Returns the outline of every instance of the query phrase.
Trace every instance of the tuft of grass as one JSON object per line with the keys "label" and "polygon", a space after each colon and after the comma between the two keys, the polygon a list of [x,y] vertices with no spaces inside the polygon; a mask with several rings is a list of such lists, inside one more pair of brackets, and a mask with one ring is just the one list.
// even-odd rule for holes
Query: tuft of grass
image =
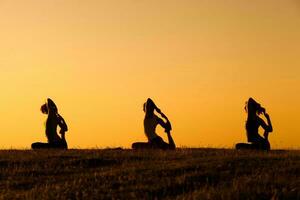
{"label": "tuft of grass", "polygon": [[142,151],[124,150],[42,150],[38,151],[24,150],[18,150],[0,151],[0,199],[234,199],[300,199],[300,151],[272,151],[268,152],[248,151],[239,151],[228,149],[180,149],[173,151],[149,150]]}

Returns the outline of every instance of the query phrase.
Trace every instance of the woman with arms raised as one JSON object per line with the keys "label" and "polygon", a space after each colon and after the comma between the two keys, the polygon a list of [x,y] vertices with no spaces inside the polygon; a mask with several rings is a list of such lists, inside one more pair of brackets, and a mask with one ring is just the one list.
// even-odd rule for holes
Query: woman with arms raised
{"label": "woman with arms raised", "polygon": [[[58,110],[55,104],[52,100],[48,98],[46,103],[45,104],[41,106],[41,112],[48,115],[46,122],[46,131],[45,129],[47,140],[48,138],[48,143],[44,143],[38,142],[31,145],[32,149],[39,149],[52,148],[63,149],[67,149],[67,143],[65,137],[65,132],[69,130],[68,129],[67,125],[63,117],[58,114]],[[61,138],[57,133],[57,126],[59,126],[61,130],[60,129]]]}
{"label": "woman with arms raised", "polygon": [[[144,105],[145,118],[144,119],[144,131],[146,136],[148,140],[148,142],[141,142],[133,143],[132,146],[133,149],[175,149],[176,147],[173,139],[171,135],[171,131],[172,129],[171,124],[168,118],[161,111],[149,97]],[[162,126],[165,130],[166,134],[167,134],[169,143],[164,142],[162,138],[156,134],[156,129],[157,125],[158,125]],[[159,118],[156,114],[155,116],[154,110],[155,111],[160,114],[163,119]]]}
{"label": "woman with arms raised", "polygon": [[[236,145],[236,149],[255,149],[266,150],[270,150],[270,144],[268,140],[268,136],[273,130],[272,124],[269,116],[266,112],[266,109],[264,108],[252,98],[249,98],[245,108],[248,114],[248,117],[246,123],[246,131],[249,144],[244,143],[240,143]],[[259,133],[259,129],[260,125],[264,130],[264,137],[262,137]],[[262,114],[266,117],[267,123],[262,119],[258,116]]]}

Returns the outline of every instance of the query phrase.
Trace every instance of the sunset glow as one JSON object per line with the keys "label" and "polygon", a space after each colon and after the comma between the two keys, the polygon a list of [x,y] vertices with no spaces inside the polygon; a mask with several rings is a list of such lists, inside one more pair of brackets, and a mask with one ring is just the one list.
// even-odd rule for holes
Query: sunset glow
{"label": "sunset glow", "polygon": [[[173,126],[172,134],[178,147],[233,147],[235,143],[246,141],[245,126],[246,114],[244,108],[245,101],[251,96],[265,106],[273,122],[274,131],[270,136],[270,142],[274,148],[299,148],[300,134],[300,104],[300,3],[295,0],[254,0],[250,1],[230,0],[87,0],[26,0],[0,0],[0,92],[0,119],[2,126],[0,138],[0,148],[30,148],[31,143],[37,141],[46,141],[44,122],[47,117],[38,110],[48,96],[54,100],[69,126],[66,136],[71,148],[114,147],[118,146],[129,147],[134,141],[147,141],[143,131],[143,114],[142,106],[147,98],[151,97],[169,118]],[[164,131],[159,128],[158,133],[165,139]]]}

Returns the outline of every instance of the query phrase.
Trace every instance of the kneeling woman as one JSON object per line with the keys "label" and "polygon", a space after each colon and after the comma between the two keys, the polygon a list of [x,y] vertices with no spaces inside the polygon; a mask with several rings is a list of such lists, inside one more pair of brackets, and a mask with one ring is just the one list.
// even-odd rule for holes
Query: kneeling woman
{"label": "kneeling woman", "polygon": [[[144,105],[145,118],[144,119],[144,131],[146,136],[148,140],[148,142],[141,142],[133,143],[132,146],[133,149],[175,149],[176,147],[170,132],[171,132],[172,129],[170,121],[168,119],[155,104],[150,98],[149,98],[145,104]],[[169,143],[164,142],[162,138],[156,134],[155,130],[156,130],[157,125],[161,125],[165,130],[166,134],[167,134]],[[163,119],[159,118],[154,112],[156,109],[156,112],[160,114]]]}
{"label": "kneeling woman", "polygon": [[[251,144],[244,143],[240,143],[236,145],[236,149],[255,149],[266,150],[270,150],[270,144],[268,140],[268,136],[273,130],[271,121],[269,116],[266,112],[266,109],[264,108],[252,98],[249,98],[245,108],[248,114],[248,117],[246,123],[246,129],[248,141]],[[264,129],[264,137],[260,136],[258,131],[260,126]],[[262,119],[258,116],[262,114],[266,117],[267,123]]]}
{"label": "kneeling woman", "polygon": [[[48,140],[48,143],[44,143],[38,142],[31,145],[32,149],[47,149],[51,148],[60,149],[67,149],[67,143],[65,139],[65,132],[69,130],[68,129],[67,125],[62,117],[58,114],[58,110],[55,104],[52,100],[48,98],[47,103],[41,106],[41,112],[48,115],[46,122],[46,136]],[[58,126],[62,129],[60,130],[61,138],[57,133],[57,127]]]}

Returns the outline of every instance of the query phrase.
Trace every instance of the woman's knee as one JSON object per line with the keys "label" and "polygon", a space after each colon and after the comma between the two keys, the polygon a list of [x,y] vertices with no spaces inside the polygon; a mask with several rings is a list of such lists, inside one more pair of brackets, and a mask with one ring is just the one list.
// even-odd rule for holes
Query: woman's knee
{"label": "woman's knee", "polygon": [[141,149],[145,147],[144,143],[138,142],[132,144],[132,149]]}
{"label": "woman's knee", "polygon": [[153,145],[149,143],[141,142],[137,142],[132,144],[132,149],[147,149],[152,148]]}
{"label": "woman's knee", "polygon": [[37,143],[32,143],[31,146],[32,149],[36,149],[37,147]]}
{"label": "woman's knee", "polygon": [[132,149],[136,149],[137,147],[137,143],[134,143],[131,145]]}
{"label": "woman's knee", "polygon": [[48,147],[47,143],[43,143],[37,142],[36,143],[32,143],[31,148],[34,149],[38,149],[47,148]]}

